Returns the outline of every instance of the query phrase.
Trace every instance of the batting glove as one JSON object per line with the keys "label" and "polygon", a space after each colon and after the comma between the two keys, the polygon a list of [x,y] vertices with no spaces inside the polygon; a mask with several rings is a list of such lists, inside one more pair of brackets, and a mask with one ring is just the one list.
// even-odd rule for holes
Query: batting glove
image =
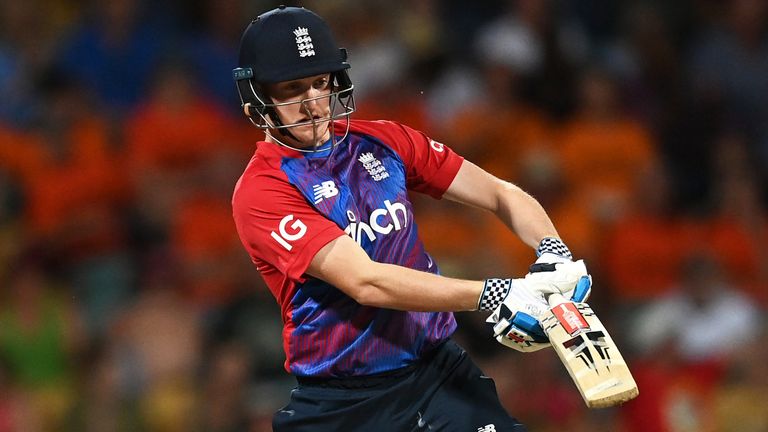
{"label": "batting glove", "polygon": [[547,298],[550,294],[557,293],[576,301],[584,301],[591,290],[591,277],[587,274],[584,262],[580,260],[576,262],[552,263],[542,264],[532,268],[525,278],[511,279],[487,279],[478,303],[478,309],[492,312],[486,321],[492,329],[494,338],[503,345],[522,352],[532,352],[551,346],[540,324],[540,320],[549,309]]}
{"label": "batting glove", "polygon": [[548,309],[548,305],[541,294],[532,289],[524,279],[500,279],[492,278],[486,280],[484,289],[479,300],[478,309],[493,312],[486,320],[487,325],[491,328],[494,338],[503,345],[522,352],[533,352],[550,346],[549,341],[542,329],[539,320]]}
{"label": "batting glove", "polygon": [[[564,279],[568,285],[573,275],[552,274],[547,272],[582,272],[581,276],[587,276],[586,268],[582,269],[581,266],[572,266],[567,263],[572,263],[572,254],[569,249],[562,240],[552,237],[545,237],[539,244],[536,252],[537,258],[534,264],[529,267],[529,274],[538,273],[542,273],[538,277],[542,279],[552,278],[554,283],[559,279]],[[583,281],[575,288],[567,290],[563,296],[577,302],[585,302],[591,293],[591,276],[588,281]],[[564,263],[565,265],[559,268],[554,265],[560,263]]]}

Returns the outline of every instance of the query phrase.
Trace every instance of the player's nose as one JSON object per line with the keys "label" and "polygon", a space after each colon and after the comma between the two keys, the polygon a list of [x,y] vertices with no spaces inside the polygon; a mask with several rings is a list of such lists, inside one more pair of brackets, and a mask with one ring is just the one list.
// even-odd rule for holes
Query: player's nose
{"label": "player's nose", "polygon": [[321,98],[322,95],[315,94],[315,95],[309,98],[305,99],[302,103],[302,107],[304,112],[310,117],[318,117],[323,115],[323,108],[320,104]]}

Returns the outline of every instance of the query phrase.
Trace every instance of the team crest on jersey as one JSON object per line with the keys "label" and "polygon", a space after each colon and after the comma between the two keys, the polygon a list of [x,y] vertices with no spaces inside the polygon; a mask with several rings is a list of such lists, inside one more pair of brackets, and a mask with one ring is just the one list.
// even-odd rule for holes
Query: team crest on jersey
{"label": "team crest on jersey", "polygon": [[329,180],[313,186],[314,204],[317,205],[325,199],[331,198],[339,194],[338,188],[332,180]]}
{"label": "team crest on jersey", "polygon": [[295,40],[300,57],[305,57],[314,56],[315,54],[313,43],[311,38],[308,33],[308,29],[304,27],[297,27],[293,32],[295,36]]}
{"label": "team crest on jersey", "polygon": [[386,167],[370,152],[361,154],[358,160],[368,172],[370,174],[374,181],[380,181],[389,177],[389,173],[386,171]]}

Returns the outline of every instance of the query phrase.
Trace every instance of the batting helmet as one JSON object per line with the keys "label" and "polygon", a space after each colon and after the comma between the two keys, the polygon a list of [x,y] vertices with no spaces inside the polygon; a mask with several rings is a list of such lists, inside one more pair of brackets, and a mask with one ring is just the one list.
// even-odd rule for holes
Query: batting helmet
{"label": "batting helmet", "polygon": [[[350,68],[345,49],[338,47],[329,27],[321,17],[305,8],[280,6],[259,16],[248,25],[241,39],[238,67],[233,70],[233,77],[237,86],[244,112],[258,128],[283,130],[303,123],[282,124],[274,109],[277,105],[263,92],[263,84],[292,80],[330,72],[333,85],[331,94],[332,106],[330,117],[321,120],[328,121],[350,116],[354,109],[354,101],[352,97],[353,86],[346,70]],[[288,103],[305,103],[304,100]]]}

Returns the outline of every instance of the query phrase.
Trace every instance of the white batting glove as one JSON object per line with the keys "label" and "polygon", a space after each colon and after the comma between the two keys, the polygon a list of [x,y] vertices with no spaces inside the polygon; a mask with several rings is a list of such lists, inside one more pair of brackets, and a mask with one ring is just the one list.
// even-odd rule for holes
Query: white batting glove
{"label": "white batting glove", "polygon": [[539,263],[531,265],[529,272],[524,278],[542,284],[541,292],[545,300],[551,294],[557,293],[562,295],[566,298],[576,302],[585,302],[591,293],[591,277],[588,273],[583,259],[573,262],[551,263]]}
{"label": "white batting glove", "polygon": [[[572,260],[572,254],[567,246],[560,239],[552,237],[545,237],[539,244],[536,253],[538,258],[529,270],[529,274],[538,273],[540,278],[552,277],[548,272],[558,272],[563,271],[580,273],[580,276],[588,276],[585,265],[583,269],[579,266],[571,266]],[[585,302],[591,293],[591,276],[589,281],[584,281],[576,288],[566,291],[563,295],[567,298],[577,302]],[[559,264],[557,263],[566,264],[556,268],[546,264]],[[561,277],[568,281],[571,276],[559,275],[554,278]]]}
{"label": "white batting glove", "polygon": [[494,338],[503,345],[522,352],[533,352],[549,346],[549,341],[540,325],[540,320],[549,308],[547,296],[556,293],[578,302],[584,301],[591,291],[591,278],[582,259],[576,262],[568,260],[560,263],[538,263],[531,266],[531,270],[524,278],[512,279],[487,279],[478,303],[478,309],[492,311],[486,322],[492,327]]}
{"label": "white batting glove", "polygon": [[540,319],[548,309],[548,305],[542,296],[529,287],[525,279],[487,279],[483,293],[479,301],[479,310],[492,310],[492,314],[485,321],[491,328],[494,338],[503,345],[521,352],[533,352],[550,346],[549,341],[540,324]]}

